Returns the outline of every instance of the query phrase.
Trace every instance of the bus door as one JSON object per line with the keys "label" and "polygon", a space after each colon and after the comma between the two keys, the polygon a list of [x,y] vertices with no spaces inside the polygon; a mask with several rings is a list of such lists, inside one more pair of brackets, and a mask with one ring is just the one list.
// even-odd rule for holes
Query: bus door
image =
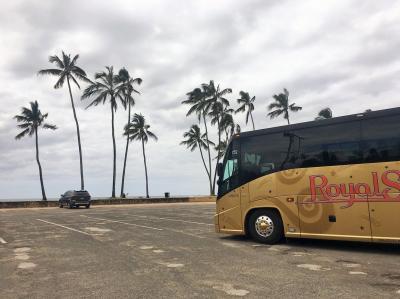
{"label": "bus door", "polygon": [[[298,196],[298,202],[301,232],[301,236],[305,238],[340,239],[345,239],[363,241],[371,241],[371,232],[369,215],[368,202],[364,201],[352,202],[345,198],[340,194],[338,185],[330,184],[325,176],[319,175],[317,176],[310,176],[310,194]],[[329,194],[330,198],[326,198],[327,194]]]}
{"label": "bus door", "polygon": [[301,235],[303,237],[336,239],[351,239],[361,241],[367,241],[371,240],[371,231],[369,223],[368,207],[368,203],[364,202],[359,202],[355,203],[350,207],[346,207],[347,203],[307,203],[304,199],[304,195],[303,198],[299,198],[299,208]]}
{"label": "bus door", "polygon": [[[374,118],[362,120],[362,148],[366,162],[372,164],[364,164],[366,168],[366,172],[373,176],[373,181],[370,188],[375,190],[374,195],[368,198],[369,202],[372,236],[372,240],[378,242],[393,242],[400,240],[400,161],[400,153],[399,149],[400,139],[400,134],[398,129],[400,118],[398,114],[391,116],[383,117],[378,120]],[[392,162],[381,162],[383,161],[394,161]]]}
{"label": "bus door", "polygon": [[238,232],[242,232],[243,228],[242,222],[241,203],[241,189],[239,186],[239,144],[237,140],[233,140],[228,149],[225,155],[223,166],[223,177],[220,178],[218,202],[219,227],[221,231]]}
{"label": "bus door", "polygon": [[[400,242],[400,205],[400,201],[386,202],[380,201],[382,202],[370,202],[371,227],[372,231],[372,240],[378,242],[392,242],[396,241]],[[392,196],[400,196],[398,193]]]}

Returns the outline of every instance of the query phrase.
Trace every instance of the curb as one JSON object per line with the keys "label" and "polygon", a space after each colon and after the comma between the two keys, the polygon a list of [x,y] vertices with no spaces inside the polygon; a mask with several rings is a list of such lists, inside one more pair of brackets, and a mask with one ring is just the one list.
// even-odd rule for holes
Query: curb
{"label": "curb", "polygon": [[[216,198],[212,196],[204,196],[200,197],[175,197],[167,198],[163,197],[157,198],[133,198],[125,199],[117,198],[95,199],[91,200],[91,205],[110,205],[133,204],[146,204],[169,203],[181,203],[204,202],[215,202]],[[0,209],[15,208],[31,208],[54,207],[58,207],[58,201],[19,201],[15,202],[0,202]]]}

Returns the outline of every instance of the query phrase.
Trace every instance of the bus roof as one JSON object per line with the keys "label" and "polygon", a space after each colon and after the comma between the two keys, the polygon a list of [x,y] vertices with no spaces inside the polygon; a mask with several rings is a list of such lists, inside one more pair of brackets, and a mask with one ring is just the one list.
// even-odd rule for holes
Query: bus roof
{"label": "bus roof", "polygon": [[[326,119],[316,120],[288,125],[269,128],[243,132],[233,135],[233,139],[238,138],[252,136],[262,135],[300,129],[329,125],[348,122],[351,121],[365,119],[381,118],[382,117],[400,114],[400,107],[396,107],[398,108],[393,108],[360,113],[349,115],[331,118],[332,119]],[[399,126],[400,129],[400,123]]]}

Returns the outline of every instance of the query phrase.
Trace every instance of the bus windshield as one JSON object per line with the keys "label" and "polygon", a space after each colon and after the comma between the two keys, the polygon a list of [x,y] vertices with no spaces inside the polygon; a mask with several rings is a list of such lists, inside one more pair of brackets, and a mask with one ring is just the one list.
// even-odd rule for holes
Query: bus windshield
{"label": "bus windshield", "polygon": [[238,167],[239,157],[239,150],[238,141],[234,139],[230,144],[227,149],[225,154],[223,166],[223,175],[218,189],[218,193],[220,196],[230,191],[238,186],[239,180],[239,171]]}

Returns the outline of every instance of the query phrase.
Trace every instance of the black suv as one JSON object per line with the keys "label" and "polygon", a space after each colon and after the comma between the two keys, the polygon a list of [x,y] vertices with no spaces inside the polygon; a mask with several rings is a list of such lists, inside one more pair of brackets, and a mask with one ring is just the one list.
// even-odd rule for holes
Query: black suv
{"label": "black suv", "polygon": [[62,194],[59,200],[59,207],[63,209],[64,205],[69,207],[70,208],[78,207],[79,209],[79,206],[84,206],[88,209],[90,207],[91,197],[89,193],[89,192],[83,190],[79,191],[73,190],[69,190]]}

